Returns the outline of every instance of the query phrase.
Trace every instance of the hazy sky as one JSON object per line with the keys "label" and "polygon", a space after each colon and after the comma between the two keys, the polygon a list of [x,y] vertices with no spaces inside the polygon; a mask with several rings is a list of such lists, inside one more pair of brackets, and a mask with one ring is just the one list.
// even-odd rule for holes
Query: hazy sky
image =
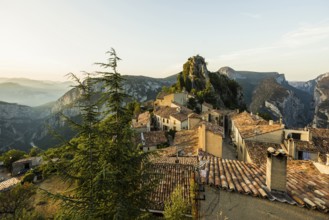
{"label": "hazy sky", "polygon": [[64,75],[69,72],[92,71],[98,68],[92,63],[105,61],[107,57],[104,53],[113,46],[122,60],[119,65],[119,73],[133,75],[145,75],[155,77],[165,77],[181,71],[183,63],[191,56],[198,54],[206,58],[209,71],[215,71],[224,66],[229,66],[236,70],[267,71],[275,71],[286,74],[287,80],[308,80],[329,71],[329,1],[325,0],[254,1],[250,0],[232,1],[153,0],[146,1],[142,0],[127,1],[123,0],[112,1],[55,0],[0,0],[0,77],[22,77],[38,79],[65,80]]}

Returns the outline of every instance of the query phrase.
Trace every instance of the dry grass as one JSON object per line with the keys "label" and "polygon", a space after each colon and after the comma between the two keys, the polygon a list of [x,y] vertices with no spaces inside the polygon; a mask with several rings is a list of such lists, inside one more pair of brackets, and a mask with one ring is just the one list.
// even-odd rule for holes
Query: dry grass
{"label": "dry grass", "polygon": [[[33,207],[34,206],[36,211],[42,215],[47,219],[52,219],[56,213],[58,213],[60,207],[60,203],[59,201],[55,201],[48,196],[47,196],[43,190],[38,189],[34,199]],[[69,185],[64,183],[59,177],[55,176],[54,176],[45,180],[37,185],[39,189],[40,188],[46,190],[54,194],[58,193],[63,194],[68,190]]]}

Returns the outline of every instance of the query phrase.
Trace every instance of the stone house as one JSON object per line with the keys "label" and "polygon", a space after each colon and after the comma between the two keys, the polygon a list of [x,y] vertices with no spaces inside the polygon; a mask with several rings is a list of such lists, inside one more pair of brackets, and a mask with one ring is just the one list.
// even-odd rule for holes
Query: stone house
{"label": "stone house", "polygon": [[312,128],[296,130],[288,129],[284,129],[284,145],[290,157],[297,160],[310,160],[318,162],[326,163],[326,156],[329,152],[329,129]]}
{"label": "stone house", "polygon": [[210,153],[219,157],[223,157],[222,156],[223,129],[217,125],[207,122],[203,121],[199,121],[199,123],[190,130],[180,131],[176,133],[173,145],[176,146],[181,155],[197,155],[198,151],[201,150]]}
{"label": "stone house", "polygon": [[30,169],[35,167],[41,164],[42,162],[42,157],[29,157],[31,158],[26,158],[15,161],[12,165],[12,174],[13,176],[18,175],[25,172]]}
{"label": "stone house", "polygon": [[147,110],[146,112],[139,114],[137,118],[132,120],[132,128],[137,132],[147,132],[151,131],[151,115]]}
{"label": "stone house", "polygon": [[229,132],[228,133],[229,125],[229,115],[236,112],[235,110],[221,109],[212,109],[201,113],[201,118],[205,121],[210,122],[214,124],[216,124],[224,128],[224,138]]}
{"label": "stone house", "polygon": [[292,159],[299,160],[307,160],[318,161],[319,155],[318,149],[316,147],[312,141],[307,141],[295,140],[292,138],[284,140],[284,145],[286,148],[289,155]]}
{"label": "stone house", "polygon": [[282,143],[282,138],[284,125],[280,123],[275,123],[271,120],[267,121],[256,115],[254,115],[244,112],[233,116],[231,120],[231,138],[237,149],[238,159],[242,161],[247,161],[247,151],[245,145],[245,141],[249,140],[251,141],[267,143],[280,144]]}
{"label": "stone house", "polygon": [[208,111],[213,110],[213,106],[211,104],[204,102],[203,102],[201,106],[201,110],[202,114],[204,112],[210,112]]}
{"label": "stone house", "polygon": [[141,144],[141,149],[145,152],[149,151],[153,151],[157,149],[159,145],[167,144],[168,142],[167,138],[165,134],[165,131],[149,131],[151,132],[146,132],[136,133],[136,142],[140,144]]}
{"label": "stone house", "polygon": [[162,94],[160,92],[160,94],[157,98],[154,103],[154,107],[162,106],[165,107],[165,106],[170,107],[173,102],[177,103],[181,105],[186,106],[188,99],[188,93],[186,92],[178,92],[180,93]]}
{"label": "stone house", "polygon": [[183,106],[176,107],[160,106],[155,109],[154,114],[157,127],[161,130],[168,131],[168,130],[172,130],[179,131],[184,129],[188,129],[188,115],[193,111]]}

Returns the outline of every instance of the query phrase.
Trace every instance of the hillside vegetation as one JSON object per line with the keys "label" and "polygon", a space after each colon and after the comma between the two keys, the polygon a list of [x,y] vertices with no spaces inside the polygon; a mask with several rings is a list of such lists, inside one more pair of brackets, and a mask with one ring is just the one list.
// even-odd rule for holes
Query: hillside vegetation
{"label": "hillside vegetation", "polygon": [[231,79],[227,76],[218,72],[211,72],[207,70],[207,64],[204,58],[198,55],[189,58],[183,66],[183,71],[178,74],[176,83],[169,88],[165,89],[168,92],[173,92],[186,91],[195,95],[197,99],[200,103],[206,102],[212,104],[216,108],[222,108],[224,107],[233,109],[236,108],[245,108],[243,101],[243,97],[242,88],[235,80]]}

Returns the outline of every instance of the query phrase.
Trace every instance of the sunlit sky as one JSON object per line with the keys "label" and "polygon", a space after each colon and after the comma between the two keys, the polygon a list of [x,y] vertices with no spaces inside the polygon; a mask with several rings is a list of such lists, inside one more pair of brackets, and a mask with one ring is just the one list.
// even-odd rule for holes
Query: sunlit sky
{"label": "sunlit sky", "polygon": [[197,54],[205,57],[210,71],[217,71],[220,67],[229,66],[236,70],[265,71],[274,71],[285,73],[287,80],[310,80],[321,74],[329,71],[329,1],[325,0],[254,1],[250,0],[231,1],[157,0],[119,0],[115,1],[55,0],[0,0],[0,77],[21,77],[46,80],[66,80],[65,75],[69,72],[93,71],[99,69],[92,63],[106,61],[106,51],[113,47],[122,59],[119,65],[119,73],[127,75],[144,75],[154,77],[165,77],[179,72],[187,58]]}

